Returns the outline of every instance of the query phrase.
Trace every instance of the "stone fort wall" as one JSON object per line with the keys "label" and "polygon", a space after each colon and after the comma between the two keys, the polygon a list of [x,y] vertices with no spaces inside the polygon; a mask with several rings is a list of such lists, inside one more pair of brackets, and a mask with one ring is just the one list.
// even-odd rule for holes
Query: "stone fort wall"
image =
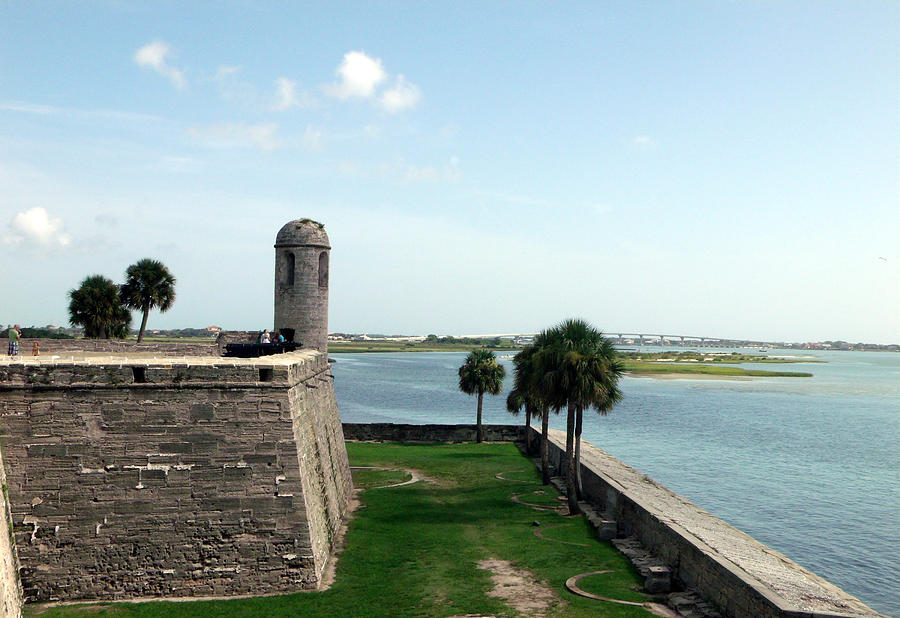
{"label": "stone fort wall", "polygon": [[95,353],[130,356],[143,354],[164,357],[203,356],[220,356],[224,345],[220,348],[215,341],[200,341],[188,343],[172,343],[152,342],[138,344],[134,342],[111,339],[78,339],[24,338],[20,340],[20,357],[32,357],[33,343],[38,342],[40,357],[51,357],[55,355]]}
{"label": "stone fort wall", "polygon": [[3,575],[6,563],[17,559],[24,601],[210,596],[282,592],[317,586],[351,496],[350,472],[327,358],[317,351],[303,351],[258,359],[203,358],[159,360],[121,358],[119,363],[63,362],[40,358],[0,363],[0,431],[9,508],[15,545],[13,555],[0,544],[0,595],[9,587]]}
{"label": "stone fort wall", "polygon": [[7,485],[3,465],[2,453],[0,453],[0,481],[4,490],[0,496],[0,616],[12,618],[21,617],[22,593],[18,575],[18,563],[14,549],[14,543],[11,522],[11,515],[7,498]]}

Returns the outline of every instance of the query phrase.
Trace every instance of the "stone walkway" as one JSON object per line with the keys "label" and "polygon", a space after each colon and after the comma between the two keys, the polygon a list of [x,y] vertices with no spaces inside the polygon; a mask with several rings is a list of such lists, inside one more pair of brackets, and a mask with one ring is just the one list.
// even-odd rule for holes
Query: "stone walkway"
{"label": "stone walkway", "polygon": [[[879,615],[856,598],[736,528],[717,518],[589,443],[582,443],[582,462],[656,518],[692,541],[694,545],[721,562],[730,563],[732,570],[766,596],[780,597],[788,605],[800,611],[849,616],[875,616]],[[565,432],[550,430],[550,440],[565,450]]]}
{"label": "stone walkway", "polygon": [[72,365],[81,366],[165,365],[213,366],[230,367],[255,366],[284,366],[294,364],[300,359],[314,355],[314,351],[304,350],[255,358],[245,358],[214,356],[165,356],[147,352],[139,352],[127,354],[108,354],[93,352],[61,352],[53,354],[47,353],[37,356],[21,353],[17,356],[0,355],[0,365],[47,366]]}

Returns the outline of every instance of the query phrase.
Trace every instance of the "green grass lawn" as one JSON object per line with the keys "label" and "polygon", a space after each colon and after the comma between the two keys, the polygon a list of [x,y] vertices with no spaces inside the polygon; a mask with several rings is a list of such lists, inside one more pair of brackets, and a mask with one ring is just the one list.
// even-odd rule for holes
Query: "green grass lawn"
{"label": "green grass lawn", "polygon": [[[344,550],[338,562],[335,582],[328,591],[225,601],[169,602],[58,607],[45,612],[46,616],[332,616],[386,616],[519,615],[502,600],[486,595],[493,587],[489,573],[476,565],[485,559],[507,560],[550,587],[557,598],[548,615],[557,616],[650,616],[643,608],[618,605],[574,596],[563,585],[573,575],[590,571],[613,570],[612,574],[590,578],[590,591],[612,598],[644,601],[653,598],[640,592],[641,580],[628,561],[607,542],[599,542],[583,517],[568,518],[551,511],[537,511],[509,500],[513,494],[532,504],[559,504],[552,487],[542,487],[534,465],[511,444],[447,444],[425,445],[347,443],[351,465],[416,470],[429,480],[394,488],[376,488],[410,478],[405,472],[358,470],[361,505],[351,521]],[[534,535],[536,519],[547,540]],[[499,473],[512,481],[494,478]]]}
{"label": "green grass lawn", "polygon": [[711,365],[695,363],[656,362],[624,359],[623,364],[627,372],[638,375],[692,374],[697,375],[761,377],[812,377],[812,373],[806,372],[784,371],[774,371],[754,369],[747,369],[730,365]]}

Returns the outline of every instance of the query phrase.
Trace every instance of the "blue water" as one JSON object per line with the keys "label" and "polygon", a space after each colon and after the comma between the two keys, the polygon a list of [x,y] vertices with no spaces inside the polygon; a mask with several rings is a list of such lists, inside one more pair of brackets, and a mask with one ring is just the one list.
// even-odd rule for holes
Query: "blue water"
{"label": "blue water", "polygon": [[[626,377],[623,381],[624,400],[607,417],[585,414],[584,438],[863,600],[875,610],[900,617],[900,355],[890,352],[809,352],[828,364],[744,365],[812,372],[815,377],[738,380],[664,380]],[[476,400],[457,391],[457,371],[464,353],[402,353],[398,354],[332,354],[341,416],[347,422],[474,423]],[[485,423],[519,423],[505,411],[505,394],[485,399]],[[551,418],[553,428],[564,429],[564,416]],[[807,352],[771,350],[768,354],[803,354]],[[500,359],[511,375],[511,361]]]}

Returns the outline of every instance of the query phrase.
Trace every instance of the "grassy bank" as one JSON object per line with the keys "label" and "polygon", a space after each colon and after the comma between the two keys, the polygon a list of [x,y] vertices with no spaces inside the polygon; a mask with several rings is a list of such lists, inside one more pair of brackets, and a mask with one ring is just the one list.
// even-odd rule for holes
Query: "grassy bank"
{"label": "grassy bank", "polygon": [[758,370],[759,369],[746,369],[729,365],[713,365],[646,361],[625,359],[623,363],[627,372],[636,375],[656,375],[661,376],[684,375],[699,375],[729,377],[812,377],[813,373],[803,372]]}
{"label": "grassy bank", "polygon": [[[551,616],[649,616],[644,609],[576,597],[565,590],[564,581],[575,574],[604,570],[615,571],[591,582],[591,591],[609,597],[640,602],[652,598],[640,591],[641,581],[631,565],[608,542],[598,542],[582,517],[566,518],[553,511],[538,511],[512,501],[511,496],[532,504],[557,505],[556,492],[542,486],[533,465],[511,444],[416,445],[347,443],[352,465],[391,468],[395,471],[359,471],[357,485],[366,489],[360,495],[361,505],[350,525],[345,548],[338,562],[335,582],[329,590],[250,599],[172,603],[161,602],[52,608],[45,616],[382,616],[520,615],[502,598],[487,596],[494,586],[490,571],[479,568],[478,562],[489,559],[507,561],[530,576],[534,584],[547,586]],[[404,469],[414,469],[428,480],[393,488],[377,487],[410,479]],[[539,520],[543,539],[534,534],[534,520]]]}

